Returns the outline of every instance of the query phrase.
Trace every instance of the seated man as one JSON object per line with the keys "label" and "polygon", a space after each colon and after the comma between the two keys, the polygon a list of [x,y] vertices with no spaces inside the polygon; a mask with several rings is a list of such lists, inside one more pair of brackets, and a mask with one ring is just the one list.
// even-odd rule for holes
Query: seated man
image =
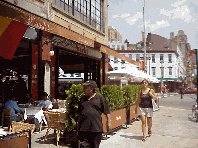
{"label": "seated man", "polygon": [[21,111],[16,102],[15,101],[15,96],[11,95],[10,98],[11,99],[6,102],[5,103],[4,109],[11,109],[11,117],[12,115],[11,120],[13,121],[17,121],[17,122],[21,120],[22,120],[21,116],[15,113],[18,112],[16,113],[21,113]]}
{"label": "seated man", "polygon": [[48,101],[48,94],[45,92],[44,91],[41,95],[41,99],[42,99],[37,106],[41,106],[44,111],[48,111],[48,110],[52,109],[52,103],[49,99]]}

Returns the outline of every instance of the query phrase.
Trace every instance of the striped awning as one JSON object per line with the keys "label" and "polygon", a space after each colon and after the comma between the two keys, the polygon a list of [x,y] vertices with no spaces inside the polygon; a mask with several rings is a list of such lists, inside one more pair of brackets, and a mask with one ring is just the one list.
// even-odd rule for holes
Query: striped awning
{"label": "striped awning", "polygon": [[0,56],[6,59],[12,60],[13,57],[15,53],[17,48],[19,45],[22,38],[25,33],[27,28],[28,28],[28,25],[24,24],[6,17],[0,16],[0,49]]}

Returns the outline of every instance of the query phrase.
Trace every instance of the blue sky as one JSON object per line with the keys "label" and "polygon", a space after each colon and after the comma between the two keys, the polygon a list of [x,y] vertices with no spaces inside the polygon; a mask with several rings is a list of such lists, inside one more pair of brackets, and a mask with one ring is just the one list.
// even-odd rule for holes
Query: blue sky
{"label": "blue sky", "polygon": [[[174,32],[175,37],[178,33],[178,30],[183,30],[185,34],[186,34],[188,38],[187,42],[191,44],[191,49],[198,49],[198,0],[145,0],[145,11],[146,33],[147,35],[150,31],[152,34],[156,34],[169,39],[170,37],[170,32]],[[122,36],[123,41],[128,38],[129,43],[133,44],[138,42],[142,40],[141,30],[143,32],[143,12],[144,0],[108,0],[109,4],[108,10],[109,12],[108,21],[108,25],[115,27],[119,31]]]}

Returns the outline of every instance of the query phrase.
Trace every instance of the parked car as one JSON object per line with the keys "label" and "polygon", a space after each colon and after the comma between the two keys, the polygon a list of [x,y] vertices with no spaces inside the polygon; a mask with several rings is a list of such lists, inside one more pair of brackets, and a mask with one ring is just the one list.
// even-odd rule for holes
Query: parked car
{"label": "parked car", "polygon": [[[188,88],[184,90],[184,94],[197,93],[197,88],[191,87]],[[177,92],[180,93],[180,90]]]}

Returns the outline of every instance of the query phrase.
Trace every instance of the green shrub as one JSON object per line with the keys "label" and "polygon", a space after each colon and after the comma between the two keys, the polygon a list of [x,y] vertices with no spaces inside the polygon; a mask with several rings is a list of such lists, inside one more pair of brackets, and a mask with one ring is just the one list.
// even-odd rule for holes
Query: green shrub
{"label": "green shrub", "polygon": [[121,86],[118,86],[114,84],[115,85],[103,85],[101,89],[101,94],[106,100],[108,104],[111,111],[117,110],[120,107],[124,105],[124,102],[123,93],[120,87]]}
{"label": "green shrub", "polygon": [[76,129],[76,125],[78,114],[77,115],[78,107],[78,102],[79,102],[82,95],[84,95],[83,88],[84,87],[80,84],[76,85],[77,84],[72,84],[72,85],[69,91],[67,91],[67,95],[68,95],[66,99],[67,116],[66,117],[66,129],[67,131],[71,131],[75,129]]}

